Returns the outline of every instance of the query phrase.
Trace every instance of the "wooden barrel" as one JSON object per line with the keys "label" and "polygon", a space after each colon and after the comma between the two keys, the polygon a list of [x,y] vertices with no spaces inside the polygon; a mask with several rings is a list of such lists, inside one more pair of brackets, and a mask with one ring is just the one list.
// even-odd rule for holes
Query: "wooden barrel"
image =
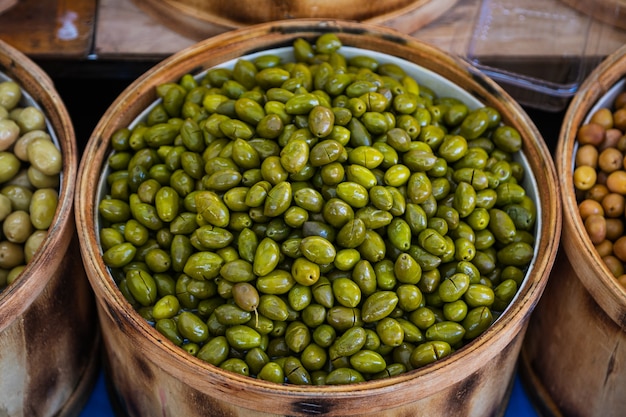
{"label": "wooden barrel", "polygon": [[[88,142],[80,167],[76,201],[79,236],[87,273],[96,295],[106,355],[106,374],[111,386],[111,397],[122,415],[137,416],[171,415],[200,416],[305,416],[314,414],[328,416],[415,416],[492,416],[503,415],[509,396],[518,356],[530,314],[542,293],[558,247],[561,223],[558,184],[550,154],[537,129],[522,109],[499,86],[463,61],[391,29],[352,22],[317,20],[291,20],[253,26],[210,38],[170,57],[140,77],[121,94],[101,118]],[[497,109],[505,120],[521,133],[528,181],[537,181],[531,189],[538,210],[536,257],[523,285],[506,312],[482,335],[453,354],[428,366],[390,378],[343,386],[303,386],[292,384],[281,385],[228,372],[192,356],[166,339],[135,311],[124,297],[102,259],[102,251],[98,242],[98,203],[102,194],[101,181],[111,149],[110,137],[118,128],[128,126],[156,99],[155,86],[250,54],[290,46],[299,36],[312,40],[327,32],[337,33],[344,46],[359,48],[370,54],[381,53],[388,60],[399,58],[410,74],[419,73],[419,81],[446,95],[457,96],[469,101],[476,100]]]}
{"label": "wooden barrel", "polygon": [[136,5],[156,19],[177,32],[198,40],[232,29],[284,19],[318,18],[352,20],[388,26],[406,33],[411,33],[435,20],[456,4],[457,0],[393,0],[374,2],[364,2],[357,0],[279,0],[240,0],[235,3],[224,1],[186,0],[132,0]]}
{"label": "wooden barrel", "polygon": [[24,55],[0,40],[0,78],[15,80],[30,97],[25,99],[23,105],[38,105],[47,117],[51,131],[61,149],[63,166],[57,210],[45,240],[20,277],[0,293],[0,415],[19,417],[36,416],[77,416],[86,402],[98,375],[99,365],[99,333],[94,298],[82,264],[76,236],[73,207],[78,161],[78,154],[73,127],[65,106],[47,75]]}
{"label": "wooden barrel", "polygon": [[546,416],[622,416],[626,407],[626,400],[623,389],[626,383],[626,291],[613,276],[596,251],[587,233],[579,212],[573,181],[574,160],[577,130],[591,113],[600,106],[611,107],[617,94],[625,89],[623,78],[626,73],[626,48],[622,48],[602,62],[584,82],[567,110],[556,150],[556,167],[561,179],[564,220],[561,251],[545,292],[531,321],[522,353],[522,361],[526,384]]}

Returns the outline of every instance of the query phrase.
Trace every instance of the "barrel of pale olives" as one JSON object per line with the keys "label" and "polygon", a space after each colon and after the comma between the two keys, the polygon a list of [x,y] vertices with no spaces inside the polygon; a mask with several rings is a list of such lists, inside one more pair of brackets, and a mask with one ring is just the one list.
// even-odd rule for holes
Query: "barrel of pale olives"
{"label": "barrel of pale olives", "polygon": [[[85,267],[97,299],[105,350],[105,367],[114,403],[128,415],[311,415],[500,415],[504,412],[528,318],[542,292],[559,244],[561,217],[555,169],[542,137],[524,111],[497,85],[464,62],[394,30],[352,22],[295,19],[250,27],[210,38],[168,58],[132,83],[107,110],[90,138],[79,169],[76,216]],[[486,163],[492,153],[493,170],[472,168]]]}
{"label": "barrel of pale olives", "polygon": [[[621,176],[625,168],[622,154],[624,125],[620,118],[620,96],[625,92],[626,49],[622,48],[607,58],[592,72],[572,101],[565,115],[556,152],[556,167],[561,178],[564,215],[562,247],[545,292],[531,320],[522,351],[522,360],[525,382],[537,403],[548,415],[613,416],[623,415],[626,405],[623,389],[626,383],[626,373],[623,365],[626,358],[626,291],[622,275],[624,258],[620,249],[624,211],[612,212],[617,206],[609,202],[623,199],[624,181],[607,180]],[[593,179],[575,173],[579,167],[583,171],[593,166]],[[612,168],[605,162],[606,155],[620,154]],[[606,225],[599,235],[600,228],[590,226],[594,218]],[[599,126],[601,134],[588,135]],[[600,198],[597,190],[606,190],[605,196]],[[590,153],[597,156],[590,158],[585,155]],[[588,209],[597,206],[601,211]]]}
{"label": "barrel of pale olives", "polygon": [[[2,230],[0,234],[0,271],[2,279],[0,293],[0,414],[12,416],[72,416],[78,414],[95,382],[99,367],[99,337],[94,297],[85,274],[78,248],[73,210],[78,156],[73,128],[68,113],[51,80],[37,65],[19,51],[0,41],[0,98],[2,149],[2,177],[0,195],[2,202]],[[30,158],[23,157],[22,145],[31,139]],[[36,244],[31,247],[29,236],[37,237]],[[44,174],[26,175],[27,169],[32,174],[42,169]],[[44,203],[38,202],[43,189]],[[40,150],[47,155],[35,157]],[[9,174],[16,166],[20,171]]]}

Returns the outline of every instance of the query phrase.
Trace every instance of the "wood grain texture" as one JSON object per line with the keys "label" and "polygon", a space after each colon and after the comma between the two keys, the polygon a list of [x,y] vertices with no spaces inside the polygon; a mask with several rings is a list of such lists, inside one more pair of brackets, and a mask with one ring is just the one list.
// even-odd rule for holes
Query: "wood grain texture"
{"label": "wood grain texture", "polygon": [[56,0],[52,1],[28,0],[20,0],[15,6],[0,15],[0,38],[22,52],[32,57],[41,58],[63,58],[84,59],[89,54],[93,40],[93,31],[95,24],[96,0]]}
{"label": "wood grain texture", "polygon": [[[181,415],[246,416],[252,412],[260,416],[305,416],[314,413],[330,416],[436,416],[461,415],[469,417],[500,416],[503,412],[521,344],[530,314],[542,292],[558,246],[561,220],[561,212],[556,175],[549,152],[537,129],[519,106],[494,83],[469,67],[465,62],[406,35],[382,27],[318,20],[263,24],[209,38],[168,58],[142,76],[120,95],[101,119],[85,149],[78,177],[76,207],[79,236],[86,269],[97,299],[111,380],[116,389],[116,397],[129,416]],[[339,34],[343,44],[391,54],[415,62],[451,80],[485,103],[499,110],[505,120],[521,132],[530,169],[536,173],[541,210],[541,234],[547,238],[539,240],[534,271],[507,313],[507,319],[498,321],[481,337],[449,357],[424,368],[397,377],[350,386],[305,387],[293,385],[279,385],[226,372],[188,355],[163,337],[136,312],[124,298],[103,262],[97,238],[97,226],[94,221],[99,197],[98,182],[110,149],[109,138],[116,129],[126,126],[156,98],[155,86],[176,80],[186,73],[194,73],[251,52],[290,44],[297,37],[314,37],[325,31],[333,31]]]}
{"label": "wood grain texture", "polygon": [[626,407],[626,398],[623,394],[623,388],[626,383],[626,336],[623,329],[606,314],[581,282],[579,273],[573,268],[564,251],[561,251],[545,292],[533,314],[522,349],[520,360],[520,371],[527,392],[544,417],[560,417],[571,416],[590,417],[594,416],[621,417]]}
{"label": "wood grain texture", "polygon": [[203,39],[214,34],[255,24],[287,19],[308,18],[326,18],[359,21],[393,27],[398,30],[409,33],[419,29],[437,18],[455,4],[456,0],[391,0],[383,2],[364,2],[357,0],[304,0],[300,1],[282,0],[238,0],[234,8],[232,2],[224,1],[178,0],[132,0],[144,11],[165,25],[177,32],[197,40]]}
{"label": "wood grain texture", "polygon": [[[98,22],[95,47],[97,56],[103,59],[140,59],[144,57],[163,57],[179,51],[196,43],[199,39],[191,33],[183,34],[174,25],[193,25],[193,22],[176,23],[182,16],[177,16],[168,22],[163,19],[172,8],[165,2],[154,0],[135,0],[154,3],[152,13],[148,13],[137,6],[134,0],[100,0],[98,6]],[[478,17],[487,12],[481,9],[484,0],[438,0],[423,4],[411,14],[406,14],[403,19],[386,20],[385,25],[402,31],[451,53],[467,56],[470,41],[482,35],[476,24]],[[559,53],[555,56],[554,42],[549,38],[544,42],[537,42],[536,37],[526,42],[527,34],[540,33],[546,36],[551,32],[534,20],[533,26],[515,26],[515,32],[511,25],[500,25],[496,22],[488,28],[493,39],[498,41],[498,53],[503,57],[517,58],[531,55],[531,58],[541,57],[560,58],[563,51],[556,49]],[[603,57],[617,50],[626,40],[626,31],[598,21],[593,21],[582,26],[579,31],[584,34],[588,28],[588,40],[575,45],[577,54]],[[207,36],[226,32],[230,27],[202,22]],[[531,0],[522,0],[516,7],[531,13],[538,5]],[[552,3],[562,6],[562,0],[546,0],[541,6]],[[408,24],[418,24],[418,29],[413,30],[403,25]],[[509,39],[509,43],[502,46],[502,39]],[[515,16],[516,10],[508,11]],[[488,40],[481,41],[488,44]]]}
{"label": "wood grain texture", "polygon": [[[90,56],[97,59],[150,60],[161,59],[192,45],[202,38],[225,32],[233,27],[201,21],[200,30],[205,33],[201,38],[197,38],[197,17],[178,22],[183,17],[174,15],[164,18],[171,9],[168,2],[157,0],[46,0],[18,0],[15,5],[0,15],[0,38],[34,58],[83,60]],[[480,33],[475,25],[484,0],[423,0],[409,3],[402,12],[395,15],[387,13],[370,19],[370,23],[380,24],[398,29],[449,52],[465,56],[468,51],[468,43]],[[589,27],[587,44],[578,49],[585,54],[605,56],[615,51],[626,41],[626,30],[594,20]],[[517,58],[531,51],[533,55],[554,57],[553,42],[532,42],[530,47],[523,42],[523,33],[512,32],[511,25],[504,25],[491,35],[496,39],[511,39],[510,44],[497,50],[504,56]],[[151,2],[153,10],[159,7],[160,17],[156,18],[156,13],[149,13],[136,6],[135,2]],[[535,6],[532,0],[521,0],[517,7],[531,12]],[[529,33],[548,33],[545,29],[522,26],[523,30]],[[187,34],[181,32],[180,25],[189,26]],[[608,0],[604,3],[619,3],[623,0]],[[561,3],[565,0],[546,0],[546,2]],[[581,26],[581,34],[587,29]]]}
{"label": "wood grain texture", "polygon": [[19,278],[0,293],[0,415],[21,417],[32,416],[76,416],[87,399],[87,394],[96,380],[99,347],[95,305],[78,250],[73,205],[78,158],[73,127],[68,114],[50,79],[27,57],[4,42],[0,41],[0,72],[19,83],[34,101],[28,104],[39,106],[46,115],[60,146],[63,159],[63,169],[57,209],[47,235],[34,258],[28,264]]}
{"label": "wood grain texture", "polygon": [[[160,3],[169,3],[174,9],[183,13],[196,15],[199,19],[217,23],[235,28],[253,24],[286,19],[301,18],[328,18],[363,21],[390,13],[394,13],[412,7],[418,7],[432,0],[388,0],[384,2],[358,2],[354,0],[301,0],[297,1],[289,0],[239,0],[236,4],[228,1],[220,0],[215,1],[195,0],[165,0]],[[133,0],[141,7],[150,5],[154,0]]]}
{"label": "wood grain texture", "polygon": [[[97,56],[103,59],[124,59],[161,58],[179,51],[196,43],[197,39],[190,35],[185,36],[174,30],[160,19],[138,7],[133,0],[99,0],[98,5],[98,24],[96,30],[95,52]],[[464,55],[467,49],[467,44],[471,38],[475,19],[480,9],[481,0],[456,0],[452,6],[449,0],[435,0],[422,7],[418,12],[431,23],[421,22],[418,30],[413,31],[403,30],[422,41],[427,42],[449,52]],[[218,34],[227,31],[225,27],[214,25],[207,34]],[[396,27],[399,22],[389,21],[388,27]],[[438,7],[437,2],[444,2],[450,6]],[[211,27],[205,23],[205,31]]]}
{"label": "wood grain texture", "polygon": [[137,7],[131,0],[100,0],[98,8],[98,23],[96,30],[95,55],[101,59],[160,59],[177,51],[193,45],[195,41],[176,32],[163,25]]}

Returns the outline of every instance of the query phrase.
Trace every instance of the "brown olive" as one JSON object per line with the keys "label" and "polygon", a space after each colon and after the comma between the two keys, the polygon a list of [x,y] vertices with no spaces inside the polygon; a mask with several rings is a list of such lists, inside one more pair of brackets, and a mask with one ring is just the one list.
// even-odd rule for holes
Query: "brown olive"
{"label": "brown olive", "polygon": [[626,103],[626,92],[620,92],[616,97],[614,100],[614,106],[616,109],[620,109],[624,107]]}
{"label": "brown olive", "polygon": [[624,226],[624,220],[621,218],[606,218],[607,230],[606,236],[607,240],[611,241],[613,242],[624,234],[625,227]]}
{"label": "brown olive", "polygon": [[[612,246],[612,251],[615,256],[623,262],[626,262],[626,236],[622,236],[615,240],[615,241]],[[605,256],[602,257],[606,257],[606,254]]]}
{"label": "brown olive", "polygon": [[626,171],[620,171],[615,171],[609,174],[606,180],[606,185],[608,189],[612,192],[614,192],[622,194],[626,194]]}
{"label": "brown olive", "polygon": [[599,215],[604,216],[604,208],[600,202],[588,199],[581,202],[578,207],[581,217],[584,221],[591,215]]}
{"label": "brown olive", "polygon": [[621,194],[615,193],[609,193],[602,199],[601,203],[606,217],[615,218],[613,217],[623,216],[624,212],[625,201],[625,197]]}
{"label": "brown olive", "polygon": [[602,242],[606,237],[606,219],[602,216],[597,214],[593,214],[588,216],[584,223],[585,224],[585,228],[592,242],[595,244]]}
{"label": "brown olive", "polygon": [[612,241],[608,239],[605,239],[605,240],[599,243],[594,245],[594,246],[600,257],[604,257],[612,254],[614,250],[614,245]]}
{"label": "brown olive", "polygon": [[598,159],[598,168],[607,173],[610,173],[617,170],[622,168],[624,155],[618,149],[613,147],[610,147],[605,149],[599,154]]}
{"label": "brown olive", "polygon": [[588,166],[596,168],[598,163],[598,148],[591,144],[587,144],[579,147],[576,153],[575,158],[575,164],[578,168],[578,166]]}
{"label": "brown olive", "polygon": [[605,138],[603,142],[599,145],[599,150],[603,150],[609,148],[617,148],[620,140],[623,135],[622,131],[615,128],[611,128],[606,130],[605,134]]}
{"label": "brown olive", "polygon": [[625,270],[624,265],[621,260],[614,255],[609,255],[602,258],[603,261],[609,269],[614,277],[618,277],[624,274]]}
{"label": "brown olive", "polygon": [[605,184],[595,184],[595,185],[585,192],[585,198],[588,199],[594,200],[600,202],[608,193],[609,195],[609,191]]}
{"label": "brown olive", "polygon": [[604,107],[597,110],[591,117],[590,122],[600,125],[605,129],[609,129],[613,127],[613,115],[610,109],[606,107]]}
{"label": "brown olive", "polygon": [[581,126],[578,131],[577,136],[578,143],[582,145],[589,144],[596,146],[600,145],[604,139],[605,129],[603,126],[596,123],[588,123],[588,124]]}
{"label": "brown olive", "polygon": [[626,131],[626,108],[618,108],[614,113],[613,115],[614,127],[618,129],[623,132]]}

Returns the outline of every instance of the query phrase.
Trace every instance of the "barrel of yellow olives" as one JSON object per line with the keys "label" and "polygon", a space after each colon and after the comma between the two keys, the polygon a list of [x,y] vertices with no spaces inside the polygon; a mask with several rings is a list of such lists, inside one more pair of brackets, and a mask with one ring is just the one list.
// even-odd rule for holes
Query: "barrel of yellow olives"
{"label": "barrel of yellow olives", "polygon": [[279,1],[265,0],[240,0],[235,8],[230,3],[200,0],[132,0],[136,5],[159,21],[177,32],[198,40],[229,30],[256,24],[286,19],[317,18],[352,20],[392,27],[402,32],[411,33],[435,20],[456,4],[458,0],[390,0],[383,2],[364,3],[353,0],[325,0],[321,1],[303,0],[283,0]]}
{"label": "barrel of yellow olives", "polygon": [[[2,134],[3,179],[0,193],[3,204],[10,200],[11,204],[2,206],[3,230],[0,234],[2,282],[0,288],[0,414],[10,416],[77,416],[95,382],[99,368],[99,340],[94,297],[85,274],[78,248],[73,208],[78,157],[73,127],[69,115],[50,78],[34,63],[23,54],[6,43],[0,42],[0,82],[3,100]],[[17,148],[24,137],[33,137],[38,130],[37,136],[46,136],[49,146],[51,140],[58,152],[47,147],[45,160],[60,163],[56,168],[45,168],[46,174],[56,179],[51,183],[24,181],[27,177],[19,173],[9,179],[7,173],[17,164],[6,164],[8,160],[17,161],[13,155],[21,155]],[[43,195],[50,202],[43,208],[49,212],[34,217],[47,220],[43,223],[36,221],[29,228],[33,236],[42,233],[39,243],[30,249],[8,224],[13,213],[27,213],[30,208],[21,206],[27,199],[15,197],[37,194],[35,185],[50,187]],[[17,115],[16,109],[29,113],[43,114],[45,121],[29,122]],[[43,169],[31,158],[21,162],[20,170]],[[20,136],[11,145],[8,139],[11,135]],[[31,218],[40,210],[30,210]],[[41,113],[31,112],[32,108],[38,108]]]}
{"label": "barrel of yellow olives", "polygon": [[[626,71],[626,49],[620,49],[607,58],[592,72],[572,101],[565,115],[556,152],[556,167],[561,179],[564,216],[562,247],[545,292],[533,316],[522,351],[522,368],[527,386],[545,415],[615,416],[622,415],[626,405],[622,390],[626,380],[623,363],[626,358],[626,291],[622,275],[623,263],[619,240],[624,231],[620,228],[625,215],[613,211],[617,206],[608,203],[613,199],[621,200],[623,181],[613,181],[624,169],[622,158],[611,169],[605,160],[607,155],[623,152],[621,141],[624,127],[620,119],[620,95],[624,90],[624,75]],[[597,220],[606,227],[591,227]],[[589,134],[600,125],[599,134]],[[591,175],[582,175],[584,171],[591,168]]]}
{"label": "barrel of yellow olives", "polygon": [[[105,369],[112,400],[125,415],[304,416],[504,415],[529,315],[543,292],[558,246],[562,218],[555,169],[541,135],[521,107],[496,84],[463,61],[395,30],[354,22],[296,19],[252,26],[210,38],[173,55],[137,79],[108,107],[89,140],[79,170],[75,215],[85,267],[96,296],[105,352]],[[466,152],[464,134],[491,149],[505,176],[490,180],[505,187],[482,201],[524,201],[525,225],[511,226],[504,210],[492,211],[494,232],[485,231],[484,216],[469,220],[475,188],[487,188],[485,149]],[[451,107],[475,112],[484,128],[457,131],[444,134],[442,114]],[[487,138],[487,114],[498,115],[494,126],[510,126]],[[489,246],[494,233],[513,245]],[[511,267],[485,262],[490,253]],[[484,249],[474,265],[474,243]],[[400,97],[391,107],[391,89]],[[174,105],[177,95],[191,100]],[[407,229],[406,217],[420,231]],[[436,169],[433,147],[440,155]],[[458,191],[447,192],[453,182]]]}

